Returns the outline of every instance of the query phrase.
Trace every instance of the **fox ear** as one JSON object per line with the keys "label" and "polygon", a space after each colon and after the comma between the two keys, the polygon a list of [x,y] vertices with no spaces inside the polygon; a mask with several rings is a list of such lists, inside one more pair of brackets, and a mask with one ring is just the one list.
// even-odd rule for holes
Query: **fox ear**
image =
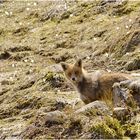
{"label": "fox ear", "polygon": [[60,63],[64,71],[66,71],[68,69],[69,65],[66,63],[62,62]]}
{"label": "fox ear", "polygon": [[78,59],[75,64],[75,66],[82,67],[82,60],[80,59]]}

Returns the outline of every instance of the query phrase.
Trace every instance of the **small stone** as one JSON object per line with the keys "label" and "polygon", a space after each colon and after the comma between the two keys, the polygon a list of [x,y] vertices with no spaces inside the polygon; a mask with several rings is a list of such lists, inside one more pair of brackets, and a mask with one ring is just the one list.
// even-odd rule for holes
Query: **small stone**
{"label": "small stone", "polygon": [[130,53],[127,52],[125,55],[128,56]]}
{"label": "small stone", "polygon": [[95,42],[97,39],[97,38],[93,38]]}
{"label": "small stone", "polygon": [[15,64],[12,64],[12,67],[15,67]]}
{"label": "small stone", "polygon": [[28,62],[27,58],[26,60],[25,58],[24,62]]}
{"label": "small stone", "polygon": [[20,23],[19,21],[19,25],[22,25],[21,21]]}
{"label": "small stone", "polygon": [[46,82],[46,79],[43,79],[43,82]]}
{"label": "small stone", "polygon": [[57,92],[60,92],[60,90],[57,90]]}
{"label": "small stone", "polygon": [[129,26],[128,25],[125,26],[128,30]]}
{"label": "small stone", "polygon": [[31,10],[29,9],[31,8],[26,8],[27,11]]}
{"label": "small stone", "polygon": [[112,71],[110,69],[106,69],[108,70],[106,71],[110,73]]}
{"label": "small stone", "polygon": [[34,6],[38,5],[36,4],[38,3],[34,2]]}
{"label": "small stone", "polygon": [[73,14],[70,14],[70,17],[73,17]]}
{"label": "small stone", "polygon": [[5,13],[8,17],[9,16],[9,12],[5,11]]}
{"label": "small stone", "polygon": [[13,80],[13,77],[8,78],[11,80]]}
{"label": "small stone", "polygon": [[121,28],[118,27],[115,29],[119,30]]}
{"label": "small stone", "polygon": [[104,56],[109,57],[109,54],[107,53],[104,54],[106,55]]}
{"label": "small stone", "polygon": [[31,59],[31,63],[34,63],[34,61],[35,60]]}
{"label": "small stone", "polygon": [[11,15],[14,13],[10,12],[10,16]]}
{"label": "small stone", "polygon": [[28,71],[31,73],[34,71],[31,69]]}

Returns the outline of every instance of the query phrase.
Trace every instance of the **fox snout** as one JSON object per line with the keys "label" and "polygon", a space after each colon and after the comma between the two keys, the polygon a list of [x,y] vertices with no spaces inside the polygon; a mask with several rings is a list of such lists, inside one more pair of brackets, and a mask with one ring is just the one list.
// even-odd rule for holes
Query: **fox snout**
{"label": "fox snout", "polygon": [[72,77],[72,81],[76,81],[76,78],[74,77]]}
{"label": "fox snout", "polygon": [[79,77],[78,77],[75,75],[67,78],[74,84],[76,84],[80,82],[82,78],[81,77],[83,76]]}
{"label": "fox snout", "polygon": [[77,78],[74,74],[70,79],[72,80],[70,81],[76,82],[77,80]]}

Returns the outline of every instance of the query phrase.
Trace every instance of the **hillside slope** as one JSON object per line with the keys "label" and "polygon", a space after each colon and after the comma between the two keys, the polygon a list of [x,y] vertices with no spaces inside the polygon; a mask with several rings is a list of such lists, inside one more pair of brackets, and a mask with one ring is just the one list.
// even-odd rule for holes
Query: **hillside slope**
{"label": "hillside slope", "polygon": [[[135,138],[139,136],[139,132],[136,130],[139,124],[134,122],[133,118],[122,122],[116,118],[106,117],[102,119],[102,115],[93,115],[89,114],[76,116],[72,114],[84,104],[79,99],[77,94],[65,79],[62,73],[62,70],[59,64],[61,61],[74,62],[77,57],[83,58],[85,68],[89,71],[100,69],[111,71],[123,71],[127,73],[136,72],[134,73],[139,73],[140,65],[140,2],[138,1],[133,2],[129,1],[117,2],[111,2],[103,0],[97,1],[75,1],[77,0],[67,1],[60,0],[58,1],[12,1],[3,0],[5,1],[0,2],[0,139],[11,138],[35,138],[37,139],[44,138],[121,138],[127,136],[131,138]],[[44,113],[58,110],[61,112],[56,112],[56,116],[62,115],[63,120],[48,122],[47,120],[44,124]],[[94,126],[94,120],[100,121],[103,120],[101,124]],[[87,122],[87,118],[92,121]],[[38,118],[41,113],[43,115]],[[136,115],[139,119],[139,114]],[[68,117],[64,118],[66,114]]]}

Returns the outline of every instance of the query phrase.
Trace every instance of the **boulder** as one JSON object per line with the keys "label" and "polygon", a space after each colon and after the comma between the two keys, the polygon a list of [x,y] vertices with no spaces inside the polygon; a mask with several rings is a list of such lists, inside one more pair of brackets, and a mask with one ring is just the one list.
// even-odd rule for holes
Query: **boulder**
{"label": "boulder", "polygon": [[130,112],[128,108],[121,107],[117,107],[115,108],[114,108],[113,112],[113,116],[115,116],[117,118],[123,120],[121,119],[127,118],[125,117],[130,115]]}
{"label": "boulder", "polygon": [[139,104],[140,100],[140,80],[138,79],[132,79],[134,80],[129,80],[123,81],[119,83],[114,83],[113,87],[114,95],[114,101],[115,105],[117,102],[118,104],[120,100],[124,101],[126,105],[130,104],[130,101],[132,106],[132,104],[135,105],[135,101],[140,107],[140,102]]}
{"label": "boulder", "polygon": [[38,111],[36,118],[36,125],[39,126],[37,125],[42,126],[48,126],[48,127],[54,124],[59,124],[63,123],[66,119],[67,118],[65,114],[63,112],[56,110],[57,111],[48,112]]}
{"label": "boulder", "polygon": [[113,113],[111,111],[105,102],[101,101],[95,101],[93,102],[92,102],[82,107],[75,112],[77,114],[81,113],[86,114],[88,112],[96,112],[98,115],[98,113],[101,114],[111,115]]}

